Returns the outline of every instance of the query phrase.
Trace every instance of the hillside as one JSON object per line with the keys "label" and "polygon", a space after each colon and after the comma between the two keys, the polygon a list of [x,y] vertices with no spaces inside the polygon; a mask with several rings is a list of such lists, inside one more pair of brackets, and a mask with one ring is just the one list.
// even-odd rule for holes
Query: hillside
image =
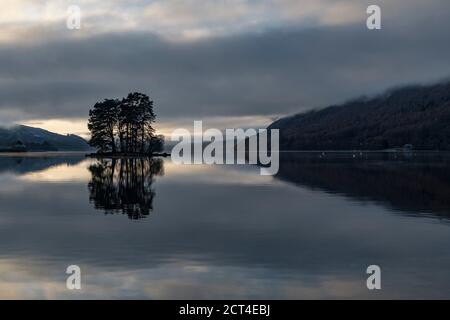
{"label": "hillside", "polygon": [[20,125],[9,128],[0,128],[0,151],[79,151],[88,150],[89,147],[86,141],[80,137],[75,135],[62,135],[50,132],[43,129]]}
{"label": "hillside", "polygon": [[280,119],[270,125],[268,129],[280,129],[280,150],[350,150],[354,149],[367,150],[376,150],[400,147],[411,143],[415,149],[426,150],[450,150],[450,82],[426,86],[411,86],[393,90],[377,97],[354,100],[342,105],[337,105]]}

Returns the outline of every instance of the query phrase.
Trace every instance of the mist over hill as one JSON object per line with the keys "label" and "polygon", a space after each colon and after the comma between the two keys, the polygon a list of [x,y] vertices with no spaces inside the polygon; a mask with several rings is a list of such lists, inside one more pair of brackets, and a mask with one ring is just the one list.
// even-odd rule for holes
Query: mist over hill
{"label": "mist over hill", "polygon": [[315,110],[279,119],[270,125],[268,129],[280,129],[280,150],[380,150],[401,147],[407,144],[413,145],[414,149],[425,150],[450,150],[450,81],[440,83],[426,86],[410,86],[391,90],[381,95],[371,98],[361,98],[339,105],[330,106],[320,110]]}
{"label": "mist over hill", "polygon": [[8,128],[0,128],[0,151],[81,151],[88,150],[90,147],[84,139],[76,135],[63,135],[47,131],[48,130],[21,125]]}

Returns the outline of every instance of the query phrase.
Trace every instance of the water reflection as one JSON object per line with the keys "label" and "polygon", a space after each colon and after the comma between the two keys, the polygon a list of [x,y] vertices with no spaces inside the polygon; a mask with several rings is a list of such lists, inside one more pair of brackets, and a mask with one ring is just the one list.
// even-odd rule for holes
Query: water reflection
{"label": "water reflection", "polygon": [[[184,299],[207,298],[227,299],[316,298],[445,298],[450,296],[450,277],[449,224],[437,219],[417,219],[426,215],[443,217],[449,206],[445,199],[450,183],[447,171],[450,162],[446,157],[394,156],[334,155],[315,153],[282,160],[279,174],[276,178],[259,175],[259,168],[250,166],[178,166],[165,159],[164,170],[153,162],[134,160],[99,161],[79,155],[40,156],[4,159],[0,168],[0,298],[139,298]],[[366,269],[372,263],[383,268],[383,289],[378,293],[366,289]],[[75,292],[66,289],[66,267],[72,264],[78,264],[83,270],[83,289]],[[125,208],[130,207],[141,217],[154,206],[152,218],[131,224]],[[125,213],[106,216],[104,211]],[[164,171],[164,177],[155,177]]]}
{"label": "water reflection", "polygon": [[407,215],[433,216],[440,218],[450,219],[450,155],[446,153],[349,153],[294,153],[282,155],[280,169],[277,178],[314,189],[345,196],[361,201],[373,201]]}
{"label": "water reflection", "polygon": [[163,175],[164,171],[163,160],[154,158],[149,159],[139,158],[126,158],[124,159],[101,159],[97,163],[90,165],[88,169],[91,174],[91,179],[88,184],[89,194],[89,200],[94,203],[96,209],[101,209],[106,214],[120,213],[125,214],[131,219],[140,219],[149,215],[153,210],[153,200],[155,196],[155,192],[152,186],[155,175]]}
{"label": "water reflection", "polygon": [[20,154],[0,154],[0,174],[8,172],[16,174],[24,174],[37,172],[61,165],[74,166],[80,163],[84,158],[82,154],[72,153],[74,154],[54,153],[56,154],[48,153],[39,153],[35,153],[26,155]]}

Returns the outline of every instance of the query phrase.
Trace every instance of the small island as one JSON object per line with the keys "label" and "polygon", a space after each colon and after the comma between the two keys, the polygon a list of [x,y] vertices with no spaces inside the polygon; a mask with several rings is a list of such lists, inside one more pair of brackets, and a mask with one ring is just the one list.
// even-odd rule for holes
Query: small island
{"label": "small island", "polygon": [[156,118],[153,108],[153,101],[145,94],[135,92],[129,94],[126,98],[120,99],[105,99],[104,101],[96,103],[89,113],[88,128],[91,134],[90,145],[98,150],[94,153],[87,154],[88,157],[107,158],[146,157],[169,156],[169,153],[163,152],[164,142],[164,136],[156,134],[153,124]]}

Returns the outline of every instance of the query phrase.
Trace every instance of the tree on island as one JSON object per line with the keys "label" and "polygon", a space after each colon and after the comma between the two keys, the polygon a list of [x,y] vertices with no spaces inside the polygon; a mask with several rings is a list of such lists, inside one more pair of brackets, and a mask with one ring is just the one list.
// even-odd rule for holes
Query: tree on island
{"label": "tree on island", "polygon": [[88,127],[91,133],[90,145],[97,148],[98,152],[103,153],[151,154],[157,152],[161,152],[163,148],[164,139],[162,135],[156,135],[155,130],[152,125],[155,121],[156,116],[153,110],[153,103],[147,95],[135,92],[130,94],[121,100],[113,99],[106,99],[102,102],[96,103],[89,113]]}

